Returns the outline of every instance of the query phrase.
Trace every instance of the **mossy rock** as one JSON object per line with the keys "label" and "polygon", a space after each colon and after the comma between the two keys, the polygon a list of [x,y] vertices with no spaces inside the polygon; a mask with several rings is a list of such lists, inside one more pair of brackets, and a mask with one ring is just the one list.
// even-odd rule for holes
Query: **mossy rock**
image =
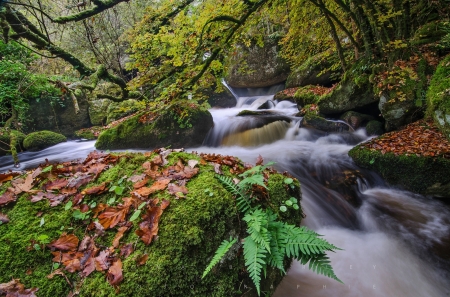
{"label": "mossy rock", "polygon": [[0,128],[0,156],[11,154],[10,141],[11,143],[11,133],[15,134],[16,138],[16,143],[15,150],[18,151],[22,151],[23,149],[23,142],[25,138],[25,134],[19,131],[5,128]]}
{"label": "mossy rock", "polygon": [[[121,246],[132,242],[134,250],[128,257],[119,256],[120,250],[116,249],[113,253],[123,261],[123,280],[116,289],[109,284],[105,277],[105,273],[95,271],[83,280],[78,273],[63,272],[67,278],[57,275],[51,279],[47,277],[53,270],[51,251],[37,240],[43,235],[47,236],[49,242],[59,238],[62,232],[73,234],[81,240],[86,235],[94,236],[94,230],[89,231],[85,226],[95,220],[90,217],[84,222],[74,218],[75,209],[63,204],[51,208],[47,200],[32,203],[28,197],[34,194],[21,194],[16,203],[2,207],[1,212],[9,217],[10,222],[0,225],[0,283],[5,283],[13,279],[20,279],[26,288],[35,287],[39,289],[36,296],[67,296],[74,287],[81,296],[182,296],[186,297],[211,296],[223,297],[236,296],[256,296],[256,291],[246,271],[240,245],[236,245],[221,263],[216,266],[205,278],[201,278],[202,274],[221,242],[231,236],[246,236],[246,226],[240,220],[233,195],[221,184],[215,176],[214,166],[205,162],[199,162],[199,172],[186,183],[188,194],[178,200],[164,189],[148,198],[170,199],[170,205],[162,213],[159,223],[158,238],[146,246],[134,232],[139,228],[140,218],[133,222],[131,228],[120,241]],[[290,188],[284,182],[286,176],[276,173],[269,173],[267,182],[268,196],[260,201],[262,208],[271,208],[283,221],[299,226],[302,216],[302,210],[291,209],[283,214],[278,207],[291,197],[295,197],[300,201],[300,184],[296,179]],[[112,185],[117,185],[120,179],[125,176],[131,177],[144,171],[143,164],[152,160],[155,155],[149,153],[145,154],[122,154],[118,162],[107,167],[96,180],[82,187],[78,191],[107,181]],[[262,277],[261,290],[270,296],[282,279],[282,273],[273,269],[268,269],[266,276]],[[181,152],[171,152],[167,157],[168,163],[164,168],[190,160],[202,161],[200,156]],[[95,237],[96,246],[103,249],[111,246],[118,227],[105,230],[105,235]],[[108,191],[99,195],[85,195],[83,203],[106,203],[115,194]],[[123,182],[126,189],[122,197],[129,196],[132,183],[125,178]],[[149,258],[142,264],[138,264],[137,258],[145,254]],[[237,174],[231,175],[229,167],[222,165],[225,174],[237,178]],[[7,182],[0,186],[0,194],[7,189],[11,182]],[[38,183],[35,188],[40,189],[42,184]],[[243,163],[237,163],[242,169]],[[36,245],[42,247],[36,250]]]}
{"label": "mossy rock", "polygon": [[349,151],[349,156],[353,158],[354,162],[359,166],[373,170],[377,172],[391,185],[400,186],[405,189],[414,192],[426,195],[430,195],[441,198],[450,199],[450,160],[442,157],[427,157],[403,154],[397,156],[392,153],[383,154],[377,150],[366,148],[362,144],[355,147]]}
{"label": "mossy rock", "polygon": [[171,146],[172,147],[193,147],[201,145],[207,134],[213,126],[213,120],[211,114],[205,109],[193,102],[186,101],[186,102],[181,101],[162,111],[148,111],[142,112],[128,119],[114,127],[106,130],[100,134],[96,144],[96,148],[101,149],[115,149],[138,148],[146,149]]}
{"label": "mossy rock", "polygon": [[381,135],[385,132],[383,126],[384,125],[380,122],[375,120],[371,120],[365,125],[367,135],[371,136],[376,135]]}
{"label": "mossy rock", "polygon": [[378,101],[375,97],[372,91],[372,87],[368,80],[368,75],[366,74],[357,75],[347,74],[343,80],[336,86],[333,91],[320,97],[318,104],[320,112],[326,115],[330,115],[341,114],[347,111],[363,107]]}
{"label": "mossy rock", "polygon": [[294,98],[294,102],[296,102],[299,107],[305,107],[306,105],[315,104],[319,101],[320,97],[320,96],[316,94],[311,90],[316,86],[310,85],[298,88],[294,95],[293,100]]}
{"label": "mossy rock", "polygon": [[303,118],[302,123],[302,127],[309,128],[313,128],[321,131],[328,132],[340,132],[349,131],[351,127],[347,124],[341,121],[334,121],[328,120],[322,117],[311,112],[308,112]]}
{"label": "mossy rock", "polygon": [[426,99],[427,97],[427,115],[433,118],[436,125],[450,141],[450,55],[443,59],[437,68],[436,71],[431,80],[430,86],[427,92]]}
{"label": "mossy rock", "polygon": [[97,139],[99,135],[105,128],[101,126],[93,126],[93,127],[81,129],[75,132],[75,135],[80,138],[84,139],[91,140]]}
{"label": "mossy rock", "polygon": [[107,112],[108,108],[112,101],[108,99],[95,99],[97,100],[93,100],[89,101],[89,116],[91,124],[95,126],[101,125],[105,125],[107,121]]}
{"label": "mossy rock", "polygon": [[40,150],[57,144],[63,142],[68,141],[64,135],[50,131],[43,130],[41,131],[33,132],[27,135],[23,142],[25,149],[33,151]]}
{"label": "mossy rock", "polygon": [[447,35],[450,29],[450,22],[440,20],[438,21],[429,22],[417,29],[413,36],[411,40],[411,44],[416,46],[418,45],[429,44],[438,42],[446,35]]}
{"label": "mossy rock", "polygon": [[114,121],[115,121],[132,114],[136,112],[145,108],[145,102],[132,99],[131,99],[120,102],[112,102],[108,105],[107,112],[106,123],[108,124]]}

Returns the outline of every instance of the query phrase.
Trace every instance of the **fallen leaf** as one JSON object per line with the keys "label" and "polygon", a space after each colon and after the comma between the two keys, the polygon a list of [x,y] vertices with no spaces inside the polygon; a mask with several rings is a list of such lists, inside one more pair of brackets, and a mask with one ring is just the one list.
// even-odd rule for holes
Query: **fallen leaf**
{"label": "fallen leaf", "polygon": [[263,157],[260,155],[258,155],[256,162],[255,166],[256,164],[256,166],[264,164],[263,163]]}
{"label": "fallen leaf", "polygon": [[26,289],[25,289],[24,285],[20,283],[20,279],[14,279],[9,282],[0,284],[0,296],[6,295],[4,296],[9,297],[36,297],[35,293],[39,290],[38,288]]}
{"label": "fallen leaf", "polygon": [[12,180],[11,183],[14,187],[14,192],[15,194],[19,194],[23,192],[27,192],[30,191],[33,185],[33,181],[34,181],[32,172],[31,174],[30,172],[25,179],[26,180],[20,179]]}
{"label": "fallen leaf", "polygon": [[186,187],[182,186],[181,187],[173,183],[170,183],[168,186],[168,192],[173,195],[174,195],[179,192],[183,193],[184,194],[188,194],[188,189]]}
{"label": "fallen leaf", "polygon": [[139,175],[134,175],[128,178],[127,180],[133,183],[136,183],[141,181],[147,176],[144,173]]}
{"label": "fallen leaf", "polygon": [[147,261],[149,256],[147,255],[149,254],[142,254],[144,255],[140,255],[136,258],[136,262],[138,266],[140,266],[144,265]]}
{"label": "fallen leaf", "polygon": [[103,163],[97,163],[93,165],[88,169],[87,173],[94,174],[95,176],[95,178],[105,169],[107,165]]}
{"label": "fallen leaf", "polygon": [[95,266],[97,271],[102,271],[107,270],[110,266],[110,260],[109,258],[110,254],[109,250],[104,250],[100,252],[100,254],[96,257],[95,258]]}
{"label": "fallen leaf", "polygon": [[189,160],[188,162],[188,166],[192,168],[194,168],[199,162],[200,161],[194,160]]}
{"label": "fallen leaf", "polygon": [[138,189],[144,186],[148,183],[149,179],[147,176],[146,178],[140,181],[135,183],[133,186],[134,189]]}
{"label": "fallen leaf", "polygon": [[97,194],[97,195],[105,192],[106,190],[106,183],[104,182],[100,184],[101,185],[91,187],[83,190],[81,193],[81,194],[86,195],[86,194],[89,195]]}
{"label": "fallen leaf", "polygon": [[147,210],[142,221],[139,225],[139,229],[134,232],[141,238],[141,240],[147,245],[149,245],[157,234],[159,229],[159,220],[161,216],[163,211],[161,207],[157,206],[154,206]]}
{"label": "fallen leaf", "polygon": [[119,223],[125,220],[125,218],[129,211],[130,207],[130,205],[120,205],[116,207],[107,207],[98,217],[100,224],[106,229],[111,228],[115,226]]}
{"label": "fallen leaf", "polygon": [[77,248],[79,241],[78,237],[73,234],[69,234],[63,233],[60,237],[60,238],[52,242],[48,245],[47,245],[50,249],[54,250],[69,251],[73,251]]}
{"label": "fallen leaf", "polygon": [[63,276],[68,284],[69,284],[70,287],[72,287],[72,285],[70,281],[69,281],[67,277],[64,273],[61,268],[59,269],[57,269],[50,274],[48,275],[47,276],[48,279],[52,279],[54,276],[59,275]]}
{"label": "fallen leaf", "polygon": [[221,169],[221,164],[217,163],[213,163],[215,173],[218,174],[222,175],[223,173]]}
{"label": "fallen leaf", "polygon": [[132,242],[121,247],[120,252],[120,256],[124,258],[127,258],[134,250]]}
{"label": "fallen leaf", "polygon": [[76,188],[76,189],[89,183],[94,177],[90,175],[82,174],[79,175],[75,174],[69,181],[67,187],[72,188]]}
{"label": "fallen leaf", "polygon": [[60,190],[60,189],[65,187],[68,183],[68,180],[66,179],[56,179],[58,180],[50,181],[43,186],[43,189],[47,191],[54,190]]}
{"label": "fallen leaf", "polygon": [[117,288],[118,284],[120,284],[121,283],[123,279],[122,268],[122,262],[119,257],[113,264],[112,264],[107,273],[106,277],[108,281],[113,287]]}
{"label": "fallen leaf", "polygon": [[143,187],[134,191],[133,193],[137,195],[139,197],[147,197],[151,194],[161,190],[164,190],[170,182],[172,180],[168,178],[166,178],[154,182],[151,187]]}
{"label": "fallen leaf", "polygon": [[6,205],[12,202],[16,201],[17,198],[15,194],[8,190],[9,191],[4,192],[0,197],[0,206]]}
{"label": "fallen leaf", "polygon": [[7,172],[9,173],[4,173],[0,174],[0,185],[4,182],[12,180],[14,176],[20,175],[20,173],[18,172]]}
{"label": "fallen leaf", "polygon": [[120,239],[122,238],[124,234],[129,228],[130,227],[123,226],[118,229],[118,233],[115,236],[113,240],[112,245],[114,248],[118,248],[120,243]]}
{"label": "fallen leaf", "polygon": [[5,223],[11,222],[10,221],[7,215],[2,213],[0,213],[0,222],[4,224]]}

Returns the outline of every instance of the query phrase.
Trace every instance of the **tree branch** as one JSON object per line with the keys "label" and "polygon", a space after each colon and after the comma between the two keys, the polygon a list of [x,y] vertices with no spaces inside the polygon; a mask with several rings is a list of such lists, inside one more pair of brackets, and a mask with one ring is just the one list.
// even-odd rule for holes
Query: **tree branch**
{"label": "tree branch", "polygon": [[65,24],[69,22],[73,22],[80,21],[93,16],[106,10],[120,3],[124,2],[128,2],[130,0],[112,0],[102,1],[96,0],[98,1],[92,1],[95,5],[92,9],[84,10],[78,13],[67,16],[59,17],[52,20],[55,23],[61,24]]}

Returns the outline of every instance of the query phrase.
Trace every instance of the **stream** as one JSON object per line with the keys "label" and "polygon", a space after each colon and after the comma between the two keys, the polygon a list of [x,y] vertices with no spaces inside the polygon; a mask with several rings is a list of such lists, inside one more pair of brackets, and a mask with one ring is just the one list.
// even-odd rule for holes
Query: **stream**
{"label": "stream", "polygon": [[[388,186],[377,174],[357,167],[347,154],[352,147],[369,138],[363,129],[352,132],[338,133],[326,133],[301,127],[301,118],[294,116],[299,111],[294,103],[272,101],[273,95],[238,97],[236,107],[225,109],[211,109],[215,125],[202,146],[185,150],[237,156],[245,162],[254,164],[259,154],[265,162],[274,161],[277,171],[287,171],[301,181],[303,211],[307,217],[301,222],[325,237],[328,241],[342,249],[329,255],[336,274],[345,284],[342,284],[312,272],[306,267],[295,261],[275,293],[275,297],[316,296],[340,296],[429,297],[450,296],[450,208],[439,201]],[[69,141],[38,152],[26,152],[19,154],[20,168],[14,168],[11,156],[0,157],[0,173],[9,170],[22,170],[33,167],[48,160],[52,162],[83,158],[94,149],[94,141]],[[244,109],[256,110],[264,103],[265,113],[260,116],[235,116]]]}

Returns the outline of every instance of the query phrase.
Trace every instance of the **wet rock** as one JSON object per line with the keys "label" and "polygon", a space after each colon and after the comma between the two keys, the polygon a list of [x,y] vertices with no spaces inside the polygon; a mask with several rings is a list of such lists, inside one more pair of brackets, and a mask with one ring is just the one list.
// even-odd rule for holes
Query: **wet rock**
{"label": "wet rock", "polygon": [[339,118],[351,126],[355,130],[363,126],[368,122],[375,119],[373,117],[369,115],[363,114],[353,111],[347,111]]}
{"label": "wet rock", "polygon": [[385,121],[385,130],[388,131],[396,130],[403,126],[413,122],[422,117],[422,113],[418,112],[420,109],[420,107],[416,106],[414,95],[412,98],[409,97],[404,100],[400,100],[397,98],[391,100],[391,99],[385,94],[380,97],[379,104],[379,108],[383,117]]}
{"label": "wet rock", "polygon": [[374,120],[370,120],[366,125],[366,131],[367,135],[371,136],[376,135],[381,135],[385,132],[383,126],[384,126],[381,122]]}
{"label": "wet rock", "polygon": [[337,121],[332,121],[311,113],[307,113],[304,117],[302,121],[302,127],[309,128],[313,128],[321,131],[328,132],[339,132],[350,131],[350,127],[345,122]]}

